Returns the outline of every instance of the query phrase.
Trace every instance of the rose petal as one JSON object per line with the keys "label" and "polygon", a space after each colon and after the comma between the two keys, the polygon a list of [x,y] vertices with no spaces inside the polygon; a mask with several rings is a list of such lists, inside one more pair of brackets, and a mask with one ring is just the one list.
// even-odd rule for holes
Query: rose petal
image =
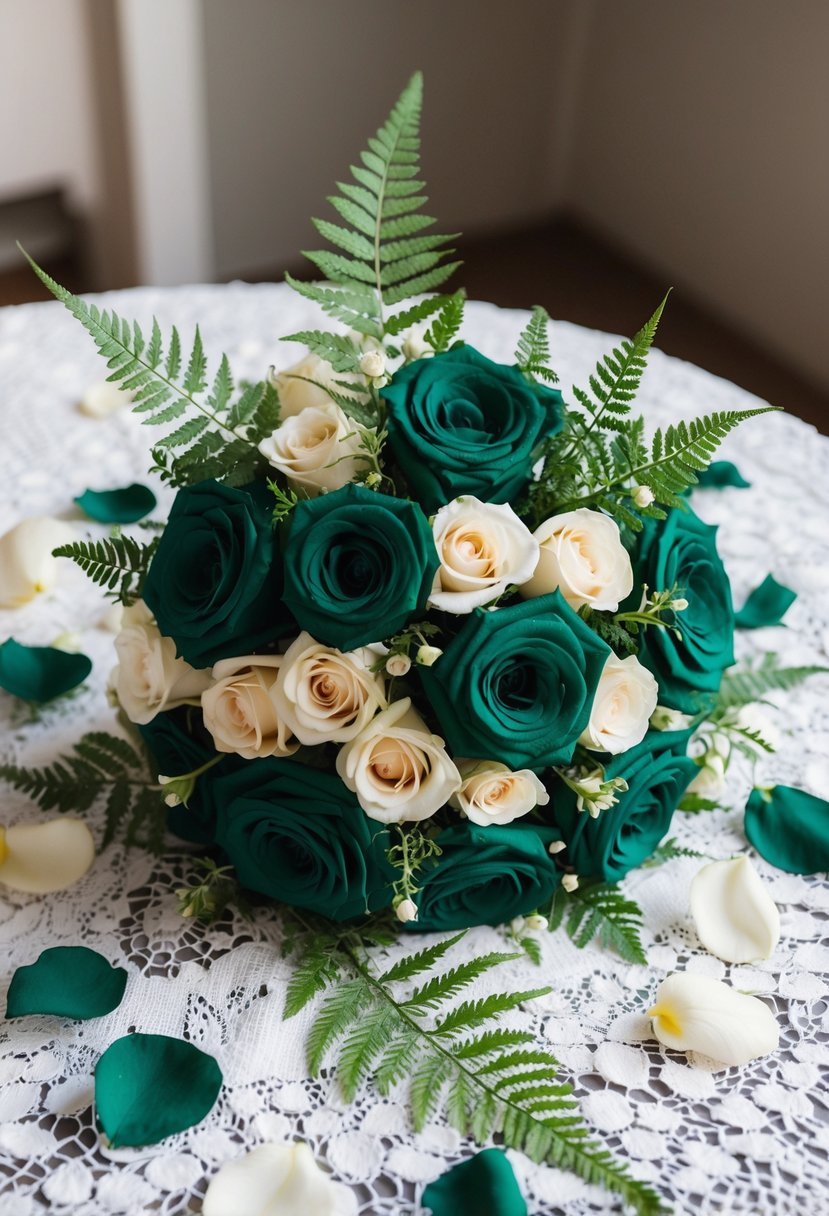
{"label": "rose petal", "polygon": [[103,523],[119,523],[123,524],[136,522],[152,512],[157,504],[156,495],[146,486],[136,482],[126,487],[112,490],[96,491],[89,489],[73,500],[92,520]]}
{"label": "rose petal", "polygon": [[719,958],[729,962],[742,963],[771,956],[779,940],[780,920],[778,910],[749,859],[745,857],[709,863],[700,869],[692,882],[690,895],[691,909],[699,938],[706,949]]}
{"label": "rose petal", "polygon": [[699,1052],[728,1066],[739,1065],[769,1053],[777,1048],[779,1037],[778,1023],[770,1007],[756,998],[738,992],[721,981],[696,974],[677,973],[668,977],[659,987],[655,1004],[647,1013],[652,1017],[655,1036],[665,1045],[674,1050]]}
{"label": "rose petal", "polygon": [[23,824],[10,827],[5,831],[5,856],[0,865],[0,882],[15,890],[35,894],[46,894],[66,888],[80,879],[92,865],[95,855],[94,839],[84,821],[72,818],[61,817],[39,824]]}
{"label": "rose petal", "polygon": [[333,1182],[317,1165],[307,1144],[264,1144],[240,1158],[226,1163],[211,1180],[203,1201],[203,1216],[277,1216],[334,1216],[336,1191]]}
{"label": "rose petal", "polygon": [[10,638],[0,648],[0,688],[24,700],[32,702],[46,702],[73,689],[87,678],[92,668],[92,662],[86,655],[66,652],[54,647],[32,647],[23,645]]}

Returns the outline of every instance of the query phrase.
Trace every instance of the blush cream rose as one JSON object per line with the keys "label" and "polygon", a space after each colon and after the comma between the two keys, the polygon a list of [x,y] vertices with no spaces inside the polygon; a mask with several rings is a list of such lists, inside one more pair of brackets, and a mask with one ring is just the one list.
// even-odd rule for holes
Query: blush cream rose
{"label": "blush cream rose", "polygon": [[212,736],[217,752],[238,754],[247,760],[270,756],[287,756],[296,751],[299,746],[285,722],[278,714],[271,695],[282,661],[281,656],[252,655],[222,660],[215,664],[212,673],[215,683],[201,695],[204,724]]}
{"label": "blush cream rose", "polygon": [[533,534],[540,547],[540,557],[532,578],[521,586],[520,591],[525,598],[534,598],[560,589],[568,604],[576,611],[585,605],[597,610],[616,611],[619,605],[633,590],[633,574],[630,558],[622,543],[618,526],[609,516],[586,508],[580,508],[550,518],[542,523]]}
{"label": "blush cream rose", "polygon": [[361,436],[357,427],[334,402],[329,401],[324,404],[309,406],[290,416],[268,437],[259,444],[259,450],[274,468],[283,473],[294,487],[300,487],[310,494],[339,489],[353,480],[365,463],[358,456],[361,445]]}
{"label": "blush cream rose", "polygon": [[503,594],[508,586],[522,584],[531,577],[539,558],[539,545],[509,505],[485,503],[472,496],[462,496],[440,509],[433,519],[433,535],[441,564],[435,575],[429,605],[452,614],[466,614]]}
{"label": "blush cream rose", "polygon": [[450,798],[450,805],[461,811],[472,822],[480,826],[508,824],[530,812],[534,807],[546,805],[551,799],[541,780],[529,769],[513,771],[506,765],[496,761],[460,761],[458,765],[462,780],[461,789]]}
{"label": "blush cream rose", "polygon": [[606,660],[593,701],[588,724],[578,741],[589,750],[618,754],[638,745],[645,738],[658,698],[658,685],[652,673],[645,668],[634,655],[622,659],[612,653]]}
{"label": "blush cream rose", "polygon": [[431,816],[461,788],[461,776],[445,749],[444,740],[431,733],[411,704],[410,698],[402,698],[377,715],[355,739],[343,747],[337,756],[337,771],[344,784],[355,793],[362,808],[370,818],[386,823],[421,821]]}
{"label": "blush cream rose", "polygon": [[307,408],[325,406],[333,402],[328,389],[347,394],[344,382],[358,382],[358,377],[352,374],[337,374],[327,361],[314,354],[309,353],[290,367],[278,373],[271,372],[270,381],[277,392],[280,405],[280,417],[283,421]]}
{"label": "blush cream rose", "polygon": [[270,692],[276,712],[303,745],[310,746],[328,742],[345,743],[353,739],[365,728],[376,713],[386,707],[384,679],[369,669],[375,656],[370,651],[354,651],[345,653],[317,642],[308,632],[302,632],[284,655],[277,679]]}
{"label": "blush cream rose", "polygon": [[176,657],[176,645],[172,639],[161,634],[150,611],[140,599],[124,609],[121,630],[114,642],[119,661],[109,678],[119,703],[131,721],[144,726],[159,714],[189,702],[196,703],[212,681],[211,671],[194,669],[183,659]]}

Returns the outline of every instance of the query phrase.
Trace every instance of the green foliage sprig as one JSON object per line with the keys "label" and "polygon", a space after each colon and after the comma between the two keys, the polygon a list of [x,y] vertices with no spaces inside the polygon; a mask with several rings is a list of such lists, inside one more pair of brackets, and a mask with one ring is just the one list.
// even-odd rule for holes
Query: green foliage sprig
{"label": "green foliage sprig", "polygon": [[94,731],[86,734],[65,754],[43,768],[29,768],[12,764],[0,765],[0,779],[31,798],[44,810],[79,813],[88,810],[100,797],[105,796],[105,816],[104,847],[120,835],[127,846],[139,845],[159,854],[163,845],[166,810],[157,785],[152,784],[144,757],[123,738],[101,731]]}
{"label": "green foliage sprig", "polygon": [[549,930],[555,930],[563,924],[573,943],[581,950],[595,939],[602,945],[616,951],[622,958],[631,963],[646,964],[647,958],[641,941],[642,913],[637,904],[624,895],[617,885],[583,880],[570,894],[559,888],[554,894],[548,914]]}
{"label": "green foliage sprig", "polygon": [[414,1126],[418,1131],[443,1108],[451,1125],[481,1143],[498,1134],[505,1145],[545,1162],[573,1171],[587,1182],[610,1189],[643,1216],[664,1211],[658,1196],[647,1184],[637,1181],[590,1134],[577,1113],[571,1085],[557,1080],[557,1062],[549,1052],[536,1046],[531,1032],[497,1026],[501,1013],[517,1013],[525,1002],[549,993],[549,988],[494,993],[482,998],[456,1001],[476,979],[520,955],[491,952],[443,970],[439,966],[462,933],[416,951],[381,970],[354,930],[324,934],[311,925],[295,942],[304,954],[294,971],[283,1016],[291,1017],[322,992],[328,992],[315,1018],[307,1041],[308,1066],[314,1075],[334,1063],[343,1097],[350,1102],[370,1078],[383,1095],[407,1077]]}
{"label": "green foliage sprig", "polygon": [[538,377],[552,384],[558,383],[558,376],[550,366],[550,351],[548,329],[549,315],[543,307],[537,305],[532,308],[530,321],[520,335],[515,356],[516,364],[528,380],[535,381]]}
{"label": "green foliage sprig", "polygon": [[129,605],[140,597],[143,583],[151,561],[159,543],[159,536],[144,544],[131,537],[118,534],[99,541],[73,542],[60,546],[53,551],[53,556],[69,558],[74,561],[96,585],[104,587],[107,596],[125,605]]}
{"label": "green foliage sprig", "polygon": [[758,663],[752,666],[747,664],[732,672],[727,672],[723,677],[716,703],[716,710],[723,711],[737,709],[751,703],[762,701],[769,693],[777,691],[788,691],[798,686],[813,675],[829,674],[829,668],[817,665],[781,667],[777,656],[773,653],[766,653]]}

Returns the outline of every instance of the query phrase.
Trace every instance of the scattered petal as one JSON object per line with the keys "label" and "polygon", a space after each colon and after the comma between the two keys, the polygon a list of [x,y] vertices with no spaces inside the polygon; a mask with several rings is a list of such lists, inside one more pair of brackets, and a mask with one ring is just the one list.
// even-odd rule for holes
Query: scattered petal
{"label": "scattered petal", "polygon": [[60,561],[51,555],[54,549],[73,540],[75,533],[67,523],[49,518],[30,518],[22,521],[0,537],[0,607],[7,608],[19,607],[31,601],[38,594],[48,590],[56,583]]}
{"label": "scattered petal", "polygon": [[215,1104],[222,1082],[222,1073],[215,1059],[186,1041],[163,1035],[134,1033],[115,1040],[100,1058],[95,1070],[95,1100],[97,1116],[110,1147],[139,1146],[156,1143],[201,1121]]}
{"label": "scattered petal", "polygon": [[780,935],[780,916],[777,908],[750,860],[745,856],[706,864],[700,869],[692,882],[690,894],[691,911],[700,941],[716,957],[732,963],[744,963],[772,956]]}
{"label": "scattered petal", "polygon": [[202,1216],[277,1216],[333,1216],[336,1208],[336,1188],[332,1180],[316,1163],[308,1145],[301,1142],[262,1145],[243,1156],[224,1165],[211,1180],[203,1201]]}
{"label": "scattered petal", "polygon": [[784,615],[797,598],[797,593],[777,582],[770,573],[759,586],[750,593],[741,609],[735,614],[735,627],[742,629],[751,629],[777,625],[781,623]]}
{"label": "scattered petal", "polygon": [[675,1050],[701,1053],[727,1066],[739,1065],[769,1053],[777,1048],[779,1037],[778,1023],[770,1007],[758,999],[738,992],[723,982],[696,974],[678,973],[670,976],[660,984],[654,1006],[647,1012],[652,1019],[655,1037],[666,1046]]}
{"label": "scattered petal", "polygon": [[423,1206],[432,1210],[433,1216],[479,1216],[483,1212],[489,1216],[527,1216],[527,1205],[520,1191],[512,1166],[502,1150],[490,1147],[457,1164],[425,1188],[422,1198]]}
{"label": "scattered petal", "polygon": [[749,488],[751,484],[742,475],[736,465],[729,461],[713,461],[708,468],[697,473],[697,485],[702,488],[714,488],[719,489],[728,487],[741,488]]}
{"label": "scattered petal", "polygon": [[797,874],[813,874],[829,871],[829,802],[795,788],[779,785],[769,790],[754,789],[746,805],[744,825],[747,838],[760,855],[771,864],[784,871]]}
{"label": "scattered petal", "polygon": [[157,504],[156,496],[149,487],[139,483],[134,483],[126,487],[112,490],[96,491],[89,489],[73,500],[91,519],[101,523],[115,523],[126,524],[136,522],[152,512]]}
{"label": "scattered petal", "polygon": [[52,647],[32,647],[23,645],[10,638],[0,646],[0,688],[24,700],[32,702],[45,702],[65,693],[82,683],[89,676],[93,663],[86,655],[71,653]]}
{"label": "scattered petal", "polygon": [[11,1018],[34,1014],[50,1014],[73,1019],[86,1019],[99,1017],[116,1009],[121,1002],[127,980],[127,970],[112,966],[104,956],[87,947],[53,947],[43,951],[33,964],[18,968],[13,974],[7,997],[6,1017]]}
{"label": "scattered petal", "polygon": [[117,387],[114,383],[107,381],[102,381],[91,386],[85,393],[79,402],[78,407],[80,412],[90,417],[103,418],[130,404],[133,399],[132,394]]}
{"label": "scattered petal", "polygon": [[0,882],[13,890],[34,894],[47,894],[66,888],[80,879],[92,865],[95,855],[94,840],[86,824],[79,819],[62,816],[43,823],[15,825],[6,829],[4,836],[0,835]]}

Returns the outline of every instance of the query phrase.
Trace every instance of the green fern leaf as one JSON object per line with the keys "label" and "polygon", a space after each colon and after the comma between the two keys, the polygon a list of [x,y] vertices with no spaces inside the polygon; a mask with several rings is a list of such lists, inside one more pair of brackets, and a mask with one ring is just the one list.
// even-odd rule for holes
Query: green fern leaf
{"label": "green fern leaf", "polygon": [[419,951],[400,959],[378,977],[379,983],[388,984],[396,981],[411,980],[428,971],[456,944],[466,935],[466,929],[442,941],[430,945]]}
{"label": "green fern leaf", "polygon": [[576,889],[566,897],[560,890],[554,895],[552,916],[548,917],[551,928],[556,928],[566,914],[566,929],[574,944],[582,950],[596,937],[602,945],[614,950],[627,962],[645,964],[647,959],[641,940],[642,913],[638,906],[624,895],[616,885],[582,881]]}
{"label": "green fern leaf", "polygon": [[287,336],[284,340],[303,343],[315,354],[330,364],[334,371],[340,373],[352,373],[360,371],[360,351],[353,339],[342,335],[317,331],[304,331]]}
{"label": "green fern leaf", "polygon": [[159,541],[157,537],[144,544],[124,535],[117,535],[100,541],[74,542],[56,548],[53,552],[54,556],[71,558],[95,584],[104,588],[107,595],[118,602],[129,604],[140,597],[143,582]]}
{"label": "green fern leaf", "polygon": [[466,1031],[482,1025],[501,1013],[518,1008],[523,1002],[549,994],[551,987],[542,987],[535,989],[514,993],[498,993],[471,1001],[461,1003],[435,1025],[431,1033],[440,1038],[450,1037],[461,1031]]}
{"label": "green fern leaf", "polygon": [[550,359],[550,350],[548,333],[549,315],[543,307],[537,305],[533,307],[530,319],[520,336],[516,350],[515,361],[520,371],[531,381],[539,377],[551,383],[557,383],[558,378],[555,372],[549,367]]}
{"label": "green fern leaf", "polygon": [[735,709],[764,699],[770,692],[792,690],[814,675],[829,674],[829,668],[817,665],[781,667],[775,654],[767,653],[757,665],[744,667],[724,675],[717,699],[717,709]]}
{"label": "green fern leaf", "polygon": [[434,318],[429,329],[424,337],[424,341],[430,345],[437,354],[446,351],[457,335],[462,325],[465,302],[465,293],[461,290],[448,297],[438,313]]}
{"label": "green fern leaf", "polygon": [[518,953],[492,953],[469,960],[442,974],[432,976],[422,987],[417,988],[404,1003],[405,1007],[415,1010],[435,1009],[447,998],[458,993],[494,966],[521,957]]}
{"label": "green fern leaf", "polygon": [[306,1047],[309,1068],[313,1074],[317,1073],[327,1051],[361,1014],[369,999],[364,983],[360,979],[356,979],[335,990],[325,1001],[309,1033]]}

